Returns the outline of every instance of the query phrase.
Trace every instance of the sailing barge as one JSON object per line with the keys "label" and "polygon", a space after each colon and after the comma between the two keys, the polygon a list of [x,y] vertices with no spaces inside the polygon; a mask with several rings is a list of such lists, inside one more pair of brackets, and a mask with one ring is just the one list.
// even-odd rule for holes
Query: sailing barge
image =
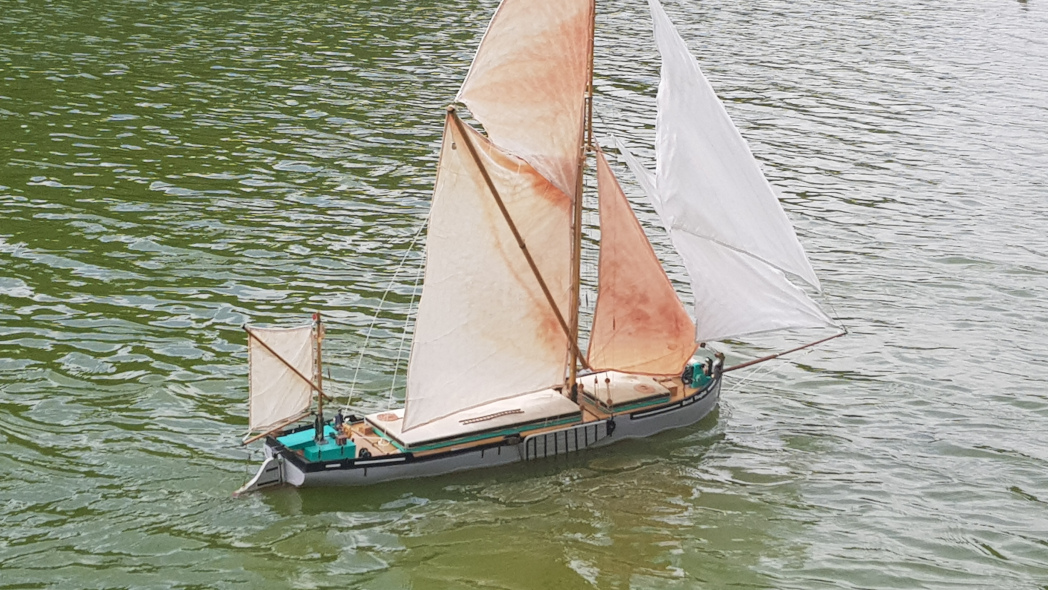
{"label": "sailing barge", "polygon": [[[788,274],[818,290],[820,285],[787,217],[749,149],[658,1],[649,0],[656,43],[662,58],[656,127],[656,174],[652,174],[617,141],[615,145],[650,200],[688,272],[695,299],[694,320],[683,307],[592,133],[595,0],[503,0],[493,17],[454,104],[466,107],[485,134],[460,119],[457,106],[448,106],[428,231],[425,277],[408,367],[404,408],[325,421],[320,368],[323,327],[317,315],[311,325],[289,329],[248,327],[250,378],[249,421],[253,441],[263,439],[265,458],[257,474],[237,494],[279,485],[362,485],[546,458],[694,424],[716,407],[725,371],[722,355],[697,344],[779,329],[837,327]],[[590,156],[595,160],[601,237],[597,299],[585,355],[578,341],[583,173]]]}

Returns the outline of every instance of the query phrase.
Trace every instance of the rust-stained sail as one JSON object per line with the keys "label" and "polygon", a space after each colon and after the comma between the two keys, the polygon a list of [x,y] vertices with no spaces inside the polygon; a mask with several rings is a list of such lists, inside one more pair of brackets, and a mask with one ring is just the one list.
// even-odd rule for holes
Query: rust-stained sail
{"label": "rust-stained sail", "polygon": [[588,354],[589,364],[596,370],[610,370],[657,375],[678,374],[697,349],[694,339],[695,326],[676,294],[619,185],[602,152],[597,151],[597,165],[601,234],[598,295]]}
{"label": "rust-stained sail", "polygon": [[584,122],[585,89],[588,83],[594,0],[503,0],[491,22],[457,98],[467,106],[495,144],[512,154],[522,157],[563,192],[570,195],[575,193]]}
{"label": "rust-stained sail", "polygon": [[451,112],[446,123],[429,226],[425,278],[409,365],[404,430],[482,404],[563,384],[569,342],[473,157],[465,141],[470,141],[525,243],[534,246],[528,250],[562,314],[570,302],[571,199],[523,160],[504,152],[471,128],[456,125]]}

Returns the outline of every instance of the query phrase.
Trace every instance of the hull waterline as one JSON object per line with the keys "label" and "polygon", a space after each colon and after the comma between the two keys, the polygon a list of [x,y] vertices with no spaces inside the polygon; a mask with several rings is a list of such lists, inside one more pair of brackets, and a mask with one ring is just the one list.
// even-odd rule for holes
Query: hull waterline
{"label": "hull waterline", "polygon": [[237,491],[235,495],[286,485],[298,487],[329,486],[365,486],[389,481],[438,476],[462,471],[501,466],[524,461],[539,460],[605,446],[627,439],[648,437],[665,431],[693,425],[708,415],[716,406],[719,400],[722,379],[718,377],[699,390],[677,401],[557,428],[504,436],[501,440],[453,447],[443,450],[420,453],[407,452],[351,459],[311,462],[280,444],[274,437],[267,438],[264,448],[265,459],[254,478]]}

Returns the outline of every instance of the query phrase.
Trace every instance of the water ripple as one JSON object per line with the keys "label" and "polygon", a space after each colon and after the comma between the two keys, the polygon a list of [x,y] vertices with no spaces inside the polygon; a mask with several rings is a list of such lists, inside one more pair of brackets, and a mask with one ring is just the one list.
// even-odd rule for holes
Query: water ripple
{"label": "water ripple", "polygon": [[[776,588],[1035,587],[1048,578],[1048,404],[1042,386],[1047,381],[1048,187],[1048,11],[1040,4],[886,0],[841,6],[804,1],[667,3],[667,7],[780,196],[825,286],[824,300],[851,329],[849,337],[730,382],[718,413],[693,429],[544,464],[358,490],[288,490],[232,501],[228,494],[248,478],[258,459],[236,446],[247,421],[243,322],[292,323],[318,309],[330,319],[325,351],[333,391],[344,396],[378,303],[389,285],[354,392],[360,410],[385,408],[394,374],[421,253],[407,251],[428,210],[444,105],[452,99],[496,2],[375,2],[330,6],[262,3],[14,2],[0,10],[0,468],[0,587],[502,587]],[[599,6],[596,74],[599,140],[615,134],[652,166],[658,57],[646,31],[645,3],[612,1]],[[636,185],[623,182],[672,278],[688,299],[686,275]],[[758,356],[787,340],[723,344],[732,359]],[[592,304],[596,255],[584,258],[585,300]],[[594,215],[587,213],[586,244],[599,241]]]}

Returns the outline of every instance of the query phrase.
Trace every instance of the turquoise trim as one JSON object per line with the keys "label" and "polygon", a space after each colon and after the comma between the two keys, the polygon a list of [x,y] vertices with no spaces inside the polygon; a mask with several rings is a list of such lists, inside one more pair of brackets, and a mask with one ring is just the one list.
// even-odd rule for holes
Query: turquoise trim
{"label": "turquoise trim", "polygon": [[323,442],[319,445],[314,439],[315,428],[310,428],[290,434],[278,437],[277,441],[291,451],[301,451],[304,459],[311,463],[342,459],[352,459],[356,457],[356,446],[354,442],[348,441],[343,445],[338,445],[335,440],[337,431],[329,424],[325,424]]}
{"label": "turquoise trim", "polygon": [[352,441],[348,441],[342,445],[338,445],[333,439],[325,439],[324,444],[308,446],[304,449],[305,458],[310,462],[324,462],[332,460],[347,459],[352,459],[356,458],[356,444]]}
{"label": "turquoise trim", "polygon": [[[300,450],[309,446],[314,443],[315,433],[315,428],[309,428],[304,430],[276,438],[278,442],[290,450]],[[331,425],[325,424],[324,431],[325,439],[335,437],[335,431]]]}

